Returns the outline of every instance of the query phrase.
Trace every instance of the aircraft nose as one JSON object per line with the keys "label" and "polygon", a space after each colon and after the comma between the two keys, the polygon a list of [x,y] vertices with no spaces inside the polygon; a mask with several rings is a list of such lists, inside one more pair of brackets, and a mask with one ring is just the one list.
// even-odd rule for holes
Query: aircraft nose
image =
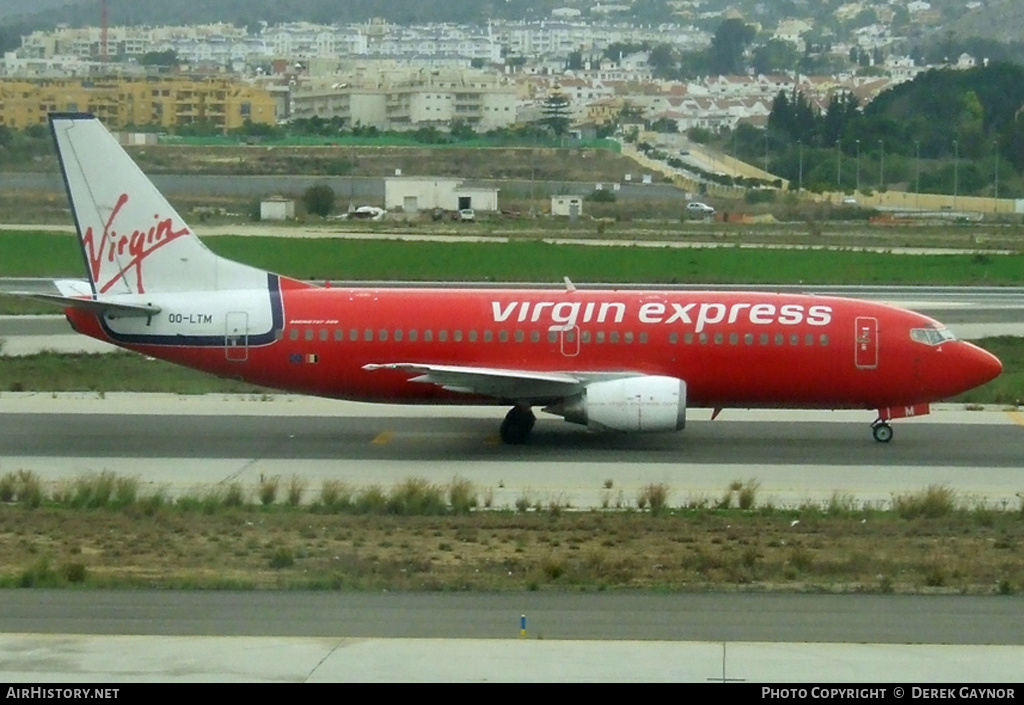
{"label": "aircraft nose", "polygon": [[969,343],[965,343],[964,363],[963,367],[966,386],[965,389],[970,389],[979,386],[996,378],[1002,371],[1003,367],[1001,362],[996,356],[981,348]]}

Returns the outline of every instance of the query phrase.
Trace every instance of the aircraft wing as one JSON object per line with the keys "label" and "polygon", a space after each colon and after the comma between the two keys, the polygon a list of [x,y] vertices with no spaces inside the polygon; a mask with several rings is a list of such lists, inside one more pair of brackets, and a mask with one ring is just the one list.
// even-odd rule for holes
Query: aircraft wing
{"label": "aircraft wing", "polygon": [[527,401],[535,403],[560,399],[580,393],[586,385],[595,380],[627,376],[627,373],[580,373],[544,372],[465,366],[457,366],[402,362],[364,365],[364,370],[397,370],[416,375],[408,381],[419,383],[434,384],[452,392],[472,394],[513,401]]}

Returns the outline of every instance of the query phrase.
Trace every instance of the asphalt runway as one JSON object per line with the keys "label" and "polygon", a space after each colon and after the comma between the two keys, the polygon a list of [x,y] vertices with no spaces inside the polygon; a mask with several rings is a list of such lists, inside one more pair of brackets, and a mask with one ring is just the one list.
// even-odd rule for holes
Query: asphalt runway
{"label": "asphalt runway", "polygon": [[[13,688],[48,683],[127,684],[120,693],[131,696],[133,682],[643,682],[738,683],[871,684],[877,697],[926,683],[999,683],[1018,688],[1022,658],[1021,599],[1008,597],[714,594],[376,594],[325,592],[254,592],[0,590],[0,681]],[[1016,697],[1003,691],[998,698]]]}
{"label": "asphalt runway", "polygon": [[816,595],[812,594],[696,593],[659,594],[630,592],[598,593],[362,593],[287,591],[88,591],[40,590],[0,590],[0,617],[6,633],[195,636],[235,636],[455,639],[518,639],[522,615],[527,617],[527,638],[566,640],[643,640],[709,642],[773,642],[986,645],[1024,646],[1023,598],[992,596]]}

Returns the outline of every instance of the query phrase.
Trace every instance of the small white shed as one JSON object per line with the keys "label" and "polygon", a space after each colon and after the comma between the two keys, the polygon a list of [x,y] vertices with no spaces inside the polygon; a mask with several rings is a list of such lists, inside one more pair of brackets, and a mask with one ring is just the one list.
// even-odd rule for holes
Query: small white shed
{"label": "small white shed", "polygon": [[261,221],[283,221],[295,218],[295,203],[293,199],[289,199],[282,197],[271,197],[261,201],[260,208],[260,217]]}
{"label": "small white shed", "polygon": [[449,211],[472,209],[485,212],[498,210],[498,189],[491,187],[466,185],[463,180],[450,178],[394,177],[385,178],[385,208],[390,211],[401,210],[410,213],[439,209]]}
{"label": "small white shed", "polygon": [[554,216],[567,216],[572,218],[581,216],[583,212],[583,197],[572,195],[553,195],[551,198],[551,214]]}

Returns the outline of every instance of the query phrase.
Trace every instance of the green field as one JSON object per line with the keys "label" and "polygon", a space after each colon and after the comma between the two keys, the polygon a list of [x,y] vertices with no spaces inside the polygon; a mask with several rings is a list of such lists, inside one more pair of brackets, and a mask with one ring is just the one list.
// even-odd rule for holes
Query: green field
{"label": "green field", "polygon": [[[264,269],[303,279],[425,281],[551,282],[559,287],[565,275],[578,282],[673,284],[785,284],[1024,285],[1024,255],[986,254],[910,255],[862,251],[721,247],[687,248],[625,246],[613,247],[550,244],[536,241],[482,243],[419,242],[333,238],[303,238],[222,236],[205,238],[206,245],[219,254]],[[73,237],[67,233],[0,232],[0,277],[83,277],[84,264]]]}

